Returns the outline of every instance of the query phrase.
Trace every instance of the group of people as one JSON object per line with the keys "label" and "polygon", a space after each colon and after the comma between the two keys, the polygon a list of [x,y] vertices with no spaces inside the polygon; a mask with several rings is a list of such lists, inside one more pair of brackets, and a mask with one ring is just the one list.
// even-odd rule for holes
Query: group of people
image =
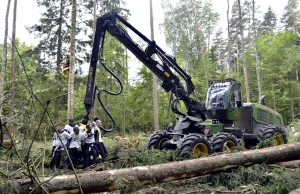
{"label": "group of people", "polygon": [[62,125],[58,124],[56,126],[56,131],[53,137],[52,159],[51,161],[50,168],[61,168],[70,167],[70,163],[67,157],[65,149],[67,149],[73,164],[76,169],[82,161],[84,168],[96,163],[96,159],[99,158],[105,160],[107,155],[107,151],[103,142],[100,129],[101,129],[102,124],[98,116],[93,118],[93,122],[88,124],[87,120],[83,119],[80,126],[76,125],[73,119],[69,119],[69,123],[63,128]]}

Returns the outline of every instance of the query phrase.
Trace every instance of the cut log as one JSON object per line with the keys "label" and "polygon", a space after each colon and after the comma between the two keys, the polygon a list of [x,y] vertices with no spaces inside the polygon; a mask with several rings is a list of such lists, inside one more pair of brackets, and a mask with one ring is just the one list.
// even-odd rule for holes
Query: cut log
{"label": "cut log", "polygon": [[294,190],[289,192],[289,194],[300,194],[300,188]]}
{"label": "cut log", "polygon": [[[91,172],[78,175],[84,193],[91,193],[116,190],[138,186],[162,182],[166,182],[184,179],[230,169],[240,166],[248,166],[253,164],[268,163],[276,162],[298,158],[300,155],[300,142],[289,144],[267,148],[220,155],[204,158],[188,160],[163,164],[155,165],[104,171],[100,172]],[[41,182],[46,181],[43,186],[48,192],[60,194],[69,193],[79,193],[74,175],[61,175],[56,177],[40,178]],[[21,193],[29,193],[36,187],[36,183],[32,183],[29,179],[13,180],[8,183],[10,188],[16,188]],[[42,193],[41,187],[31,193]],[[0,185],[0,193],[3,193],[4,185]]]}
{"label": "cut log", "polygon": [[291,160],[293,161],[279,162],[274,163],[267,165],[272,168],[273,167],[281,167],[292,168],[296,168],[300,167],[300,160]]}

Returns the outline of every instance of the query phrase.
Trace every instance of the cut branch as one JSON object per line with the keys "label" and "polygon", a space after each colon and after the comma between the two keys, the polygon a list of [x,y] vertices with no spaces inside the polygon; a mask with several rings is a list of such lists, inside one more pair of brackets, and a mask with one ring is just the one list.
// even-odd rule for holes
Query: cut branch
{"label": "cut branch", "polygon": [[[156,165],[103,171],[101,172],[92,172],[78,175],[84,193],[91,193],[116,190],[138,186],[163,182],[167,182],[184,179],[227,170],[241,166],[247,166],[255,164],[277,162],[291,160],[299,157],[300,153],[300,142],[296,143],[261,149],[214,156],[205,158],[182,161]],[[72,192],[73,193],[79,193],[78,187],[74,175],[62,175],[52,178],[41,178],[40,182],[44,182],[43,187],[51,193],[60,193],[60,194]],[[15,180],[9,182],[9,186],[16,188],[22,193],[29,193],[31,188],[36,187],[36,183],[32,183],[29,179]],[[40,193],[43,191],[39,188],[32,193]],[[3,189],[4,185],[0,185],[0,194]]]}

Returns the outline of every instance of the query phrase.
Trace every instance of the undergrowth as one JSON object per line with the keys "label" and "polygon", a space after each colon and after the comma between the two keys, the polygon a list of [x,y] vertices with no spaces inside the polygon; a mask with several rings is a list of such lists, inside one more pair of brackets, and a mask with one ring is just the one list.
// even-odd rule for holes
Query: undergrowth
{"label": "undergrowth", "polygon": [[180,158],[175,150],[159,150],[153,149],[149,150],[144,146],[140,146],[136,148],[125,149],[115,146],[112,150],[113,155],[109,157],[116,158],[118,159],[114,162],[114,168],[126,168],[138,166],[150,165],[159,164],[176,161],[182,160],[182,158]]}
{"label": "undergrowth", "polygon": [[[168,191],[168,193],[172,194],[187,193],[187,192],[194,193],[226,193],[232,192],[237,193],[246,193],[250,194],[254,193],[265,194],[284,194],[290,191],[295,189],[300,186],[300,169],[294,169],[278,168],[270,169],[264,164],[259,165],[254,165],[250,167],[240,167],[239,169],[229,172],[217,173],[219,174],[208,175],[188,180],[182,181],[182,184],[176,183],[167,183],[154,185]],[[134,193],[140,193],[139,191],[127,190],[127,192]]]}

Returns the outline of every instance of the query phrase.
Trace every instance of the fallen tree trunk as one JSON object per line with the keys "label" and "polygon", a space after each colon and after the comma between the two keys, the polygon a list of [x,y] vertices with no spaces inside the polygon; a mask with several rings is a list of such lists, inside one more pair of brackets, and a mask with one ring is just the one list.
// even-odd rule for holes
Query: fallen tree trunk
{"label": "fallen tree trunk", "polygon": [[[297,158],[300,154],[300,142],[296,143],[255,150],[227,154],[219,155],[205,158],[189,160],[156,165],[122,169],[102,171],[103,172],[93,172],[81,174],[78,175],[84,193],[90,193],[106,191],[110,191],[144,185],[162,182],[166,182],[184,179],[230,169],[240,166],[246,166],[254,164],[277,162]],[[76,180],[74,175],[60,175],[60,176],[49,178],[40,178],[41,182],[45,182],[42,186],[49,192],[58,194],[73,193],[79,193],[79,191]],[[29,179],[13,180],[8,183],[9,187],[17,189],[21,193],[30,193],[37,185],[36,183],[32,183]],[[41,187],[39,187],[31,193],[42,193]],[[3,193],[4,189],[4,185],[1,185],[0,189],[0,193]]]}
{"label": "fallen tree trunk", "polygon": [[288,193],[290,194],[300,194],[300,188],[294,190],[290,192]]}
{"label": "fallen tree trunk", "polygon": [[275,167],[279,167],[292,168],[296,168],[300,167],[300,160],[291,160],[293,161],[279,162],[274,163],[267,165],[272,168]]}

